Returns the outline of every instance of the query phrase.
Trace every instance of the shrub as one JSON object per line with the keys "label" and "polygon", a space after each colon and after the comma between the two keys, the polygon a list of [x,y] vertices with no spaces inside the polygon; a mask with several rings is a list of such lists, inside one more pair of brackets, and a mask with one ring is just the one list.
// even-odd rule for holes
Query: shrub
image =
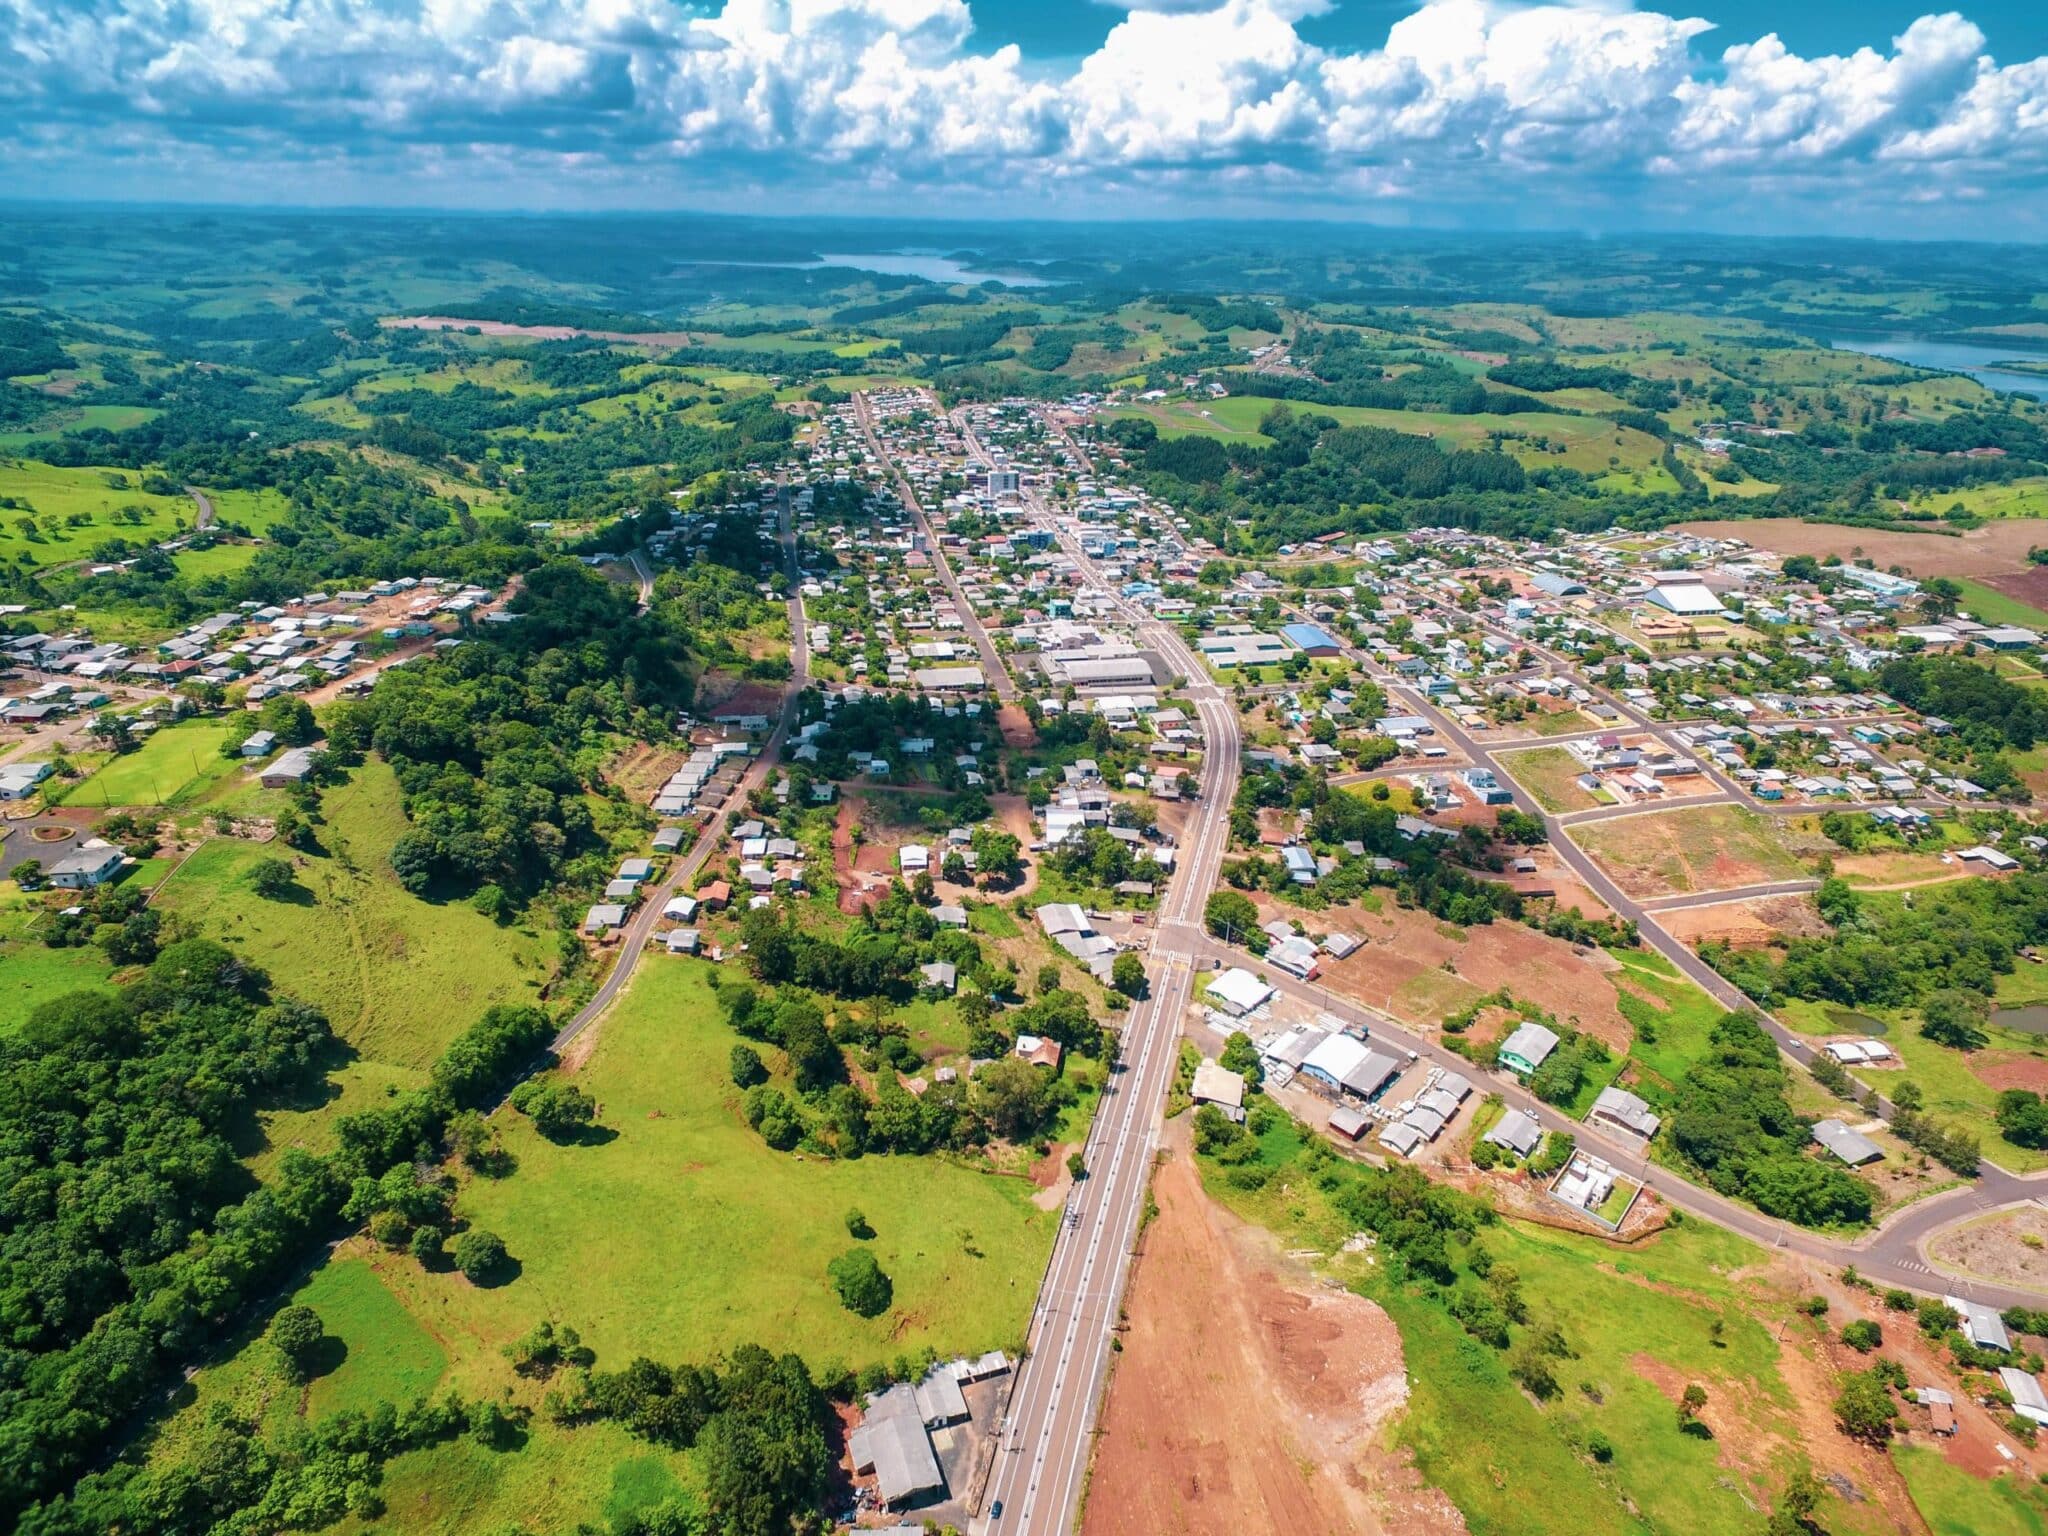
{"label": "shrub", "polygon": [[454,1255],[456,1266],[464,1276],[474,1284],[484,1283],[500,1272],[509,1260],[509,1253],[502,1239],[493,1233],[482,1229],[472,1229],[461,1234],[454,1243]]}
{"label": "shrub", "polygon": [[1842,1343],[1866,1355],[1879,1347],[1883,1342],[1881,1328],[1876,1322],[1859,1318],[1846,1325],[1841,1332]]}

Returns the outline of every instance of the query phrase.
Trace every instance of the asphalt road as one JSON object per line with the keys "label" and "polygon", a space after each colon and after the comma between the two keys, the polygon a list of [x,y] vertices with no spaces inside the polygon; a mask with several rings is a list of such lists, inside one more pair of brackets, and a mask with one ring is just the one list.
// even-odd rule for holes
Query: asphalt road
{"label": "asphalt road", "polygon": [[[773,770],[795,717],[798,697],[808,684],[807,628],[804,617],[789,490],[785,483],[780,489],[781,535],[790,585],[788,603],[791,638],[792,677],[781,716],[770,739],[749,766],[736,789],[712,818],[704,823],[698,839],[687,854],[677,861],[659,887],[647,892],[620,936],[617,959],[610,973],[586,1005],[561,1030],[551,1044],[557,1053],[597,1021],[623,990],[643,954],[666,903],[677,890],[688,887],[713,852],[721,847],[730,821]],[[653,575],[638,550],[630,557],[640,580],[643,606],[651,595]]]}
{"label": "asphalt road", "polygon": [[[1000,1521],[983,1516],[972,1522],[975,1531],[1065,1536],[1076,1519],[1116,1323],[1167,1095],[1176,1068],[1181,1019],[1191,1000],[1196,956],[1211,949],[1201,929],[1201,913],[1229,843],[1229,806],[1236,791],[1240,748],[1238,713],[1219,689],[1207,684],[1189,689],[1204,727],[1204,753],[1199,800],[1158,912],[1148,970],[1149,990],[1120,1033],[1120,1066],[1096,1115],[1084,1154],[1089,1176],[1076,1183],[1038,1301],[983,1508],[1004,1505]],[[1177,635],[1155,621],[1139,631],[1193,677],[1202,676]]]}
{"label": "asphalt road", "polygon": [[870,449],[895,482],[902,501],[913,516],[926,541],[932,561],[981,657],[984,674],[991,689],[1001,701],[1012,702],[1020,696],[1017,688],[973,606],[965,596],[956,575],[939,542],[937,533],[906,476],[883,445],[874,424],[870,401],[865,391],[854,395],[855,412]]}

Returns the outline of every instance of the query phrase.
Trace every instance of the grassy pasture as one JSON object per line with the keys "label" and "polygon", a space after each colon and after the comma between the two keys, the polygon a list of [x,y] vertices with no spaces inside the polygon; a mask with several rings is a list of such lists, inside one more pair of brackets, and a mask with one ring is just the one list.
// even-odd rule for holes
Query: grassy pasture
{"label": "grassy pasture", "polygon": [[145,740],[137,750],[111,759],[96,771],[66,788],[59,797],[66,804],[97,807],[180,806],[202,798],[208,790],[251,765],[220,755],[224,742],[240,741],[254,730],[253,717],[234,715],[167,726]]}
{"label": "grassy pasture", "polygon": [[[0,511],[0,557],[13,562],[25,554],[41,566],[85,559],[96,546],[116,537],[135,543],[159,541],[193,526],[198,512],[189,496],[154,494],[140,490],[141,473],[127,470],[59,467],[26,460],[0,461],[0,495],[19,504]],[[130,507],[137,512],[134,522],[117,520]],[[32,536],[24,525],[32,519],[37,531]]]}

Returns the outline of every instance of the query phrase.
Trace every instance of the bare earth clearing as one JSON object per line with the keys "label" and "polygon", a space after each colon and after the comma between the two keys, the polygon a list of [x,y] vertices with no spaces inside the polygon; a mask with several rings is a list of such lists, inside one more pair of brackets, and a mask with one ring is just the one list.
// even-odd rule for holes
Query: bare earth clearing
{"label": "bare earth clearing", "polygon": [[1973,1221],[1937,1235],[1928,1242],[1928,1256],[1938,1265],[1976,1277],[2023,1286],[2048,1287],[2048,1212],[2031,1205]]}
{"label": "bare earth clearing", "polygon": [[474,329],[483,336],[520,338],[539,341],[559,341],[582,337],[663,348],[692,346],[692,336],[686,332],[631,333],[562,326],[538,326],[436,315],[422,316],[385,317],[378,322],[386,329],[438,331]]}
{"label": "bare earth clearing", "polygon": [[1400,1338],[1384,1312],[1363,1298],[1286,1273],[1266,1234],[1242,1223],[1206,1198],[1184,1152],[1169,1157],[1154,1180],[1159,1215],[1146,1229],[1089,1488],[1083,1536],[1241,1536],[1247,1532],[1288,1532],[1292,1536],[1373,1536],[1390,1531],[1425,1536],[1464,1532],[1463,1520],[1442,1494],[1423,1485],[1402,1456],[1379,1448],[1380,1429],[1406,1404],[1407,1392]]}
{"label": "bare earth clearing", "polygon": [[1783,555],[1806,554],[1821,557],[1834,553],[1849,561],[1857,551],[1884,570],[1896,564],[1916,577],[1957,576],[1980,578],[2027,571],[2027,549],[2043,542],[2043,525],[2035,520],[2011,519],[1990,522],[1956,536],[1894,532],[1779,519],[1702,521],[1680,525],[1679,531],[1709,538],[1742,540],[1753,546]]}

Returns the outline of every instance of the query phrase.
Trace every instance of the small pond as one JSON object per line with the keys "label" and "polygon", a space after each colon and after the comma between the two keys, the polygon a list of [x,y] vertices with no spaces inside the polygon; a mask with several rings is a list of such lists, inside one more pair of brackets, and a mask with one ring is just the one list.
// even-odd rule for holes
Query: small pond
{"label": "small pond", "polygon": [[2048,1002],[2033,1003],[1996,1009],[1990,1014],[1989,1021],[1993,1026],[2030,1034],[2048,1034]]}
{"label": "small pond", "polygon": [[1867,1014],[1837,1006],[1829,1006],[1824,1010],[1829,1020],[1838,1028],[1873,1037],[1880,1037],[1888,1034],[1888,1026],[1885,1021]]}

